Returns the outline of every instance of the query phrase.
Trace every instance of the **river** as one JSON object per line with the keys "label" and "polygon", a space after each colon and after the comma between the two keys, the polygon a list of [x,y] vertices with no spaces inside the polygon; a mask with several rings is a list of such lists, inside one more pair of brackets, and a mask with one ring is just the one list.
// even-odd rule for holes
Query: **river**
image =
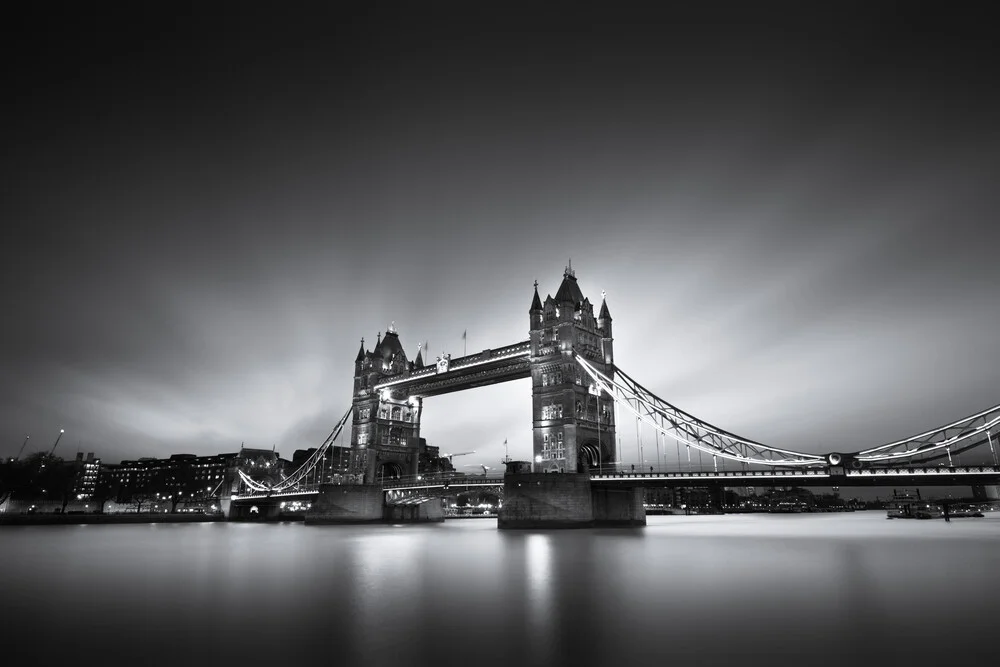
{"label": "river", "polygon": [[1000,623],[1000,516],[946,521],[886,520],[883,512],[812,515],[654,516],[645,528],[550,531],[497,531],[495,520],[456,520],[434,525],[306,526],[299,523],[37,526],[0,528],[1,637],[30,651],[32,664],[216,665],[510,665],[764,665],[792,661],[806,665],[977,665],[996,661]]}

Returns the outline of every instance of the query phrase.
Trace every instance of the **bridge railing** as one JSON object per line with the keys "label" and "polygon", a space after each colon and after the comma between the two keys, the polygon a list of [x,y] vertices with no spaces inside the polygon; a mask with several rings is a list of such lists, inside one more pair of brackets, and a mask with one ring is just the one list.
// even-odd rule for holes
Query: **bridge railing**
{"label": "bridge railing", "polygon": [[590,474],[592,479],[665,478],[731,478],[735,479],[787,477],[793,478],[812,477],[830,477],[828,471],[824,469],[762,470],[732,471],[693,471],[639,470],[633,471],[629,469],[602,469],[592,468]]}
{"label": "bridge railing", "polygon": [[935,476],[993,474],[1000,474],[1000,466],[988,465],[953,466],[939,466],[896,466],[892,467],[866,468],[858,470],[848,470],[845,474],[852,477],[879,476],[887,476],[885,477],[920,475]]}
{"label": "bridge railing", "polygon": [[411,488],[455,486],[478,486],[503,484],[503,476],[488,476],[422,477],[411,476],[407,478],[398,478],[382,482],[383,490],[391,490]]}
{"label": "bridge railing", "polygon": [[[448,372],[459,371],[491,362],[526,355],[530,352],[531,346],[530,341],[524,341],[494,349],[483,350],[474,354],[451,359],[449,363]],[[401,373],[383,378],[374,385],[374,389],[377,390],[402,383],[430,377],[438,374],[435,364],[430,364],[420,369]]]}
{"label": "bridge railing", "polygon": [[[604,467],[606,468],[592,468],[590,472],[592,479],[669,478],[711,479],[798,478],[818,477],[835,479],[838,475],[831,474],[828,468],[816,469],[791,469],[728,471],[694,471],[636,470]],[[1000,466],[988,465],[970,465],[966,466],[904,466],[869,468],[858,470],[847,469],[842,475],[850,477],[902,477],[923,476],[1000,475]]]}

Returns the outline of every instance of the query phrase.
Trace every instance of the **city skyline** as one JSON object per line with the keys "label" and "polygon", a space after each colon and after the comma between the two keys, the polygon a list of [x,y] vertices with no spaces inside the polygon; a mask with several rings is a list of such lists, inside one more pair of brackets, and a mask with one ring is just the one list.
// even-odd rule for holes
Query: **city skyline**
{"label": "city skyline", "polygon": [[[915,29],[930,19],[883,8],[860,17],[845,10],[813,18],[793,14],[778,21],[737,11],[730,25],[687,10],[669,17],[615,17],[586,35],[521,32],[517,15],[458,16],[443,9],[326,16],[307,23],[290,16],[134,15],[128,31],[113,31],[91,15],[48,17],[10,43],[25,53],[12,73],[11,145],[4,160],[3,218],[13,222],[1,256],[8,327],[2,333],[0,456],[46,450],[64,428],[57,456],[92,451],[105,461],[276,447],[284,456],[320,444],[350,403],[354,356],[394,322],[407,355],[474,352],[526,340],[533,281],[542,297],[554,293],[571,258],[584,294],[599,306],[603,289],[615,324],[616,362],[641,383],[675,405],[725,429],[776,446],[817,452],[861,449],[953,421],[999,402],[1000,372],[989,363],[1000,351],[996,242],[997,99],[986,64],[993,49],[972,24],[942,18],[930,43]],[[506,439],[512,458],[530,456],[530,388],[522,380],[427,400],[421,435],[444,452],[478,451],[455,466],[499,465]],[[549,28],[595,18],[554,14],[536,17]]]}

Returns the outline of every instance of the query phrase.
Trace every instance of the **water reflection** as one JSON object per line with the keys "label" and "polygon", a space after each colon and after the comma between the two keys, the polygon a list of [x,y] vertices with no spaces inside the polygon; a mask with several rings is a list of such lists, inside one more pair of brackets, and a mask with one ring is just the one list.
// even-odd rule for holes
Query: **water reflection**
{"label": "water reflection", "polygon": [[[523,633],[528,645],[528,653],[543,664],[552,664],[555,658],[557,620],[553,602],[553,580],[550,535],[537,533],[514,537],[523,537],[525,544],[525,612],[526,626]],[[518,578],[512,577],[511,585],[516,585]]]}
{"label": "water reflection", "polygon": [[296,524],[5,527],[0,534],[0,589],[4,594],[3,635],[35,648],[38,664],[80,659],[81,647],[99,647],[98,655],[157,665],[300,663],[367,665],[452,664],[548,665],[553,664],[768,664],[793,659],[809,665],[906,662],[910,667],[951,664],[956,650],[965,664],[984,664],[993,654],[990,639],[1000,608],[997,595],[1000,519],[959,522],[888,522],[879,514],[812,516],[653,517],[643,529],[563,531],[496,531],[495,521],[456,521],[434,526],[304,526]]}

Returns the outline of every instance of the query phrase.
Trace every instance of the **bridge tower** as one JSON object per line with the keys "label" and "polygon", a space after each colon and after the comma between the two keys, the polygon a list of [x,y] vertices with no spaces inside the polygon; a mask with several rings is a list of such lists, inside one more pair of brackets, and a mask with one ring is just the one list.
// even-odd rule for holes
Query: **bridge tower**
{"label": "bridge tower", "polygon": [[412,362],[408,360],[400,342],[395,326],[391,325],[382,339],[380,331],[374,350],[365,351],[363,338],[355,362],[350,473],[363,476],[364,483],[369,484],[398,476],[416,474],[419,460],[419,436],[422,399],[409,396],[405,389],[385,388],[376,392],[374,388],[383,377],[405,373],[424,366],[421,353]]}
{"label": "bridge tower", "polygon": [[582,294],[570,262],[564,272],[562,282],[555,296],[548,295],[542,303],[539,297],[536,280],[534,295],[530,309],[530,327],[533,424],[533,472],[584,472],[592,467],[614,463],[616,459],[613,398],[600,395],[591,380],[573,359],[573,351],[581,355],[610,378],[614,372],[612,320],[603,292],[600,313],[595,319],[593,304]]}

